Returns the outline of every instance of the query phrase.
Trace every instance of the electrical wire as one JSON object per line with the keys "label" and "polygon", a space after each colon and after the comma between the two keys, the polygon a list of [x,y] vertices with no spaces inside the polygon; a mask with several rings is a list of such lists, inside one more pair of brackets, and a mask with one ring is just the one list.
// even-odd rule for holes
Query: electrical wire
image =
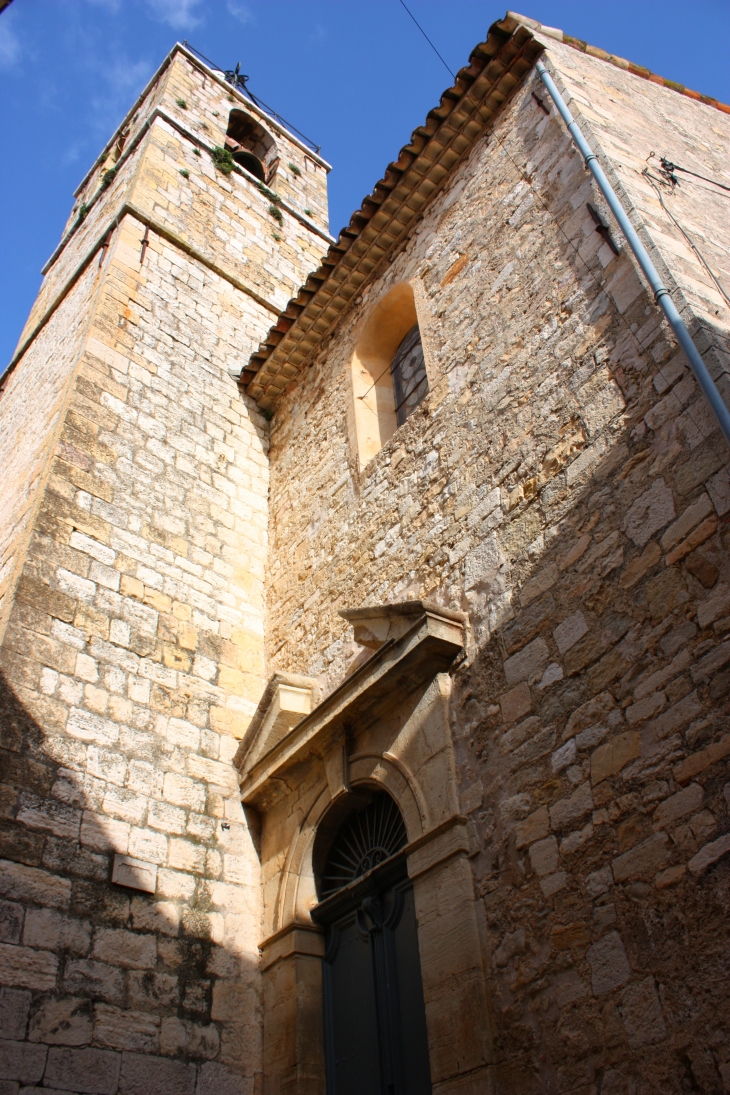
{"label": "electrical wire", "polygon": [[661,157],[662,169],[671,176],[674,171],[680,171],[685,174],[689,175],[718,187],[723,190],[730,192],[730,186],[722,183],[716,180],[692,171],[670,161],[665,157]]}
{"label": "electrical wire", "polygon": [[415,24],[420,32],[426,40],[451,76],[454,80],[456,79],[455,75],[424,30],[418,22],[403,0],[399,0],[402,6]]}
{"label": "electrical wire", "polygon": [[727,305],[730,307],[730,298],[695,243],[665,203],[661,188],[662,181],[651,174],[650,170],[645,167],[642,173],[656,193],[663,209],[680,232],[707,272]]}

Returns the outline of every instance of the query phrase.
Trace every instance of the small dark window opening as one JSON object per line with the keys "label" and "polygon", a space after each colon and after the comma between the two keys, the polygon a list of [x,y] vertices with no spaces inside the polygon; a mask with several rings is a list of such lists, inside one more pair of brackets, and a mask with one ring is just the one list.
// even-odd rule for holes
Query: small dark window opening
{"label": "small dark window opening", "polygon": [[253,118],[242,110],[234,109],[230,113],[225,145],[231,152],[234,161],[261,181],[268,182],[274,174],[278,161],[276,145],[272,136]]}
{"label": "small dark window opening", "polygon": [[416,323],[406,335],[400,344],[391,364],[396,418],[398,426],[403,424],[428,393],[428,383],[423,348],[418,324]]}

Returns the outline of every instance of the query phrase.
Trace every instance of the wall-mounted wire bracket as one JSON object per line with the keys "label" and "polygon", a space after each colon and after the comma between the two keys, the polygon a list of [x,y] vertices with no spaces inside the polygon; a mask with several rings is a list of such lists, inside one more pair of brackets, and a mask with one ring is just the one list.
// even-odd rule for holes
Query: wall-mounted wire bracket
{"label": "wall-mounted wire bracket", "polygon": [[666,158],[661,156],[661,170],[673,187],[679,184],[679,180],[675,173],[677,166]]}
{"label": "wall-mounted wire bracket", "polygon": [[605,241],[616,255],[620,254],[619,248],[613,239],[609,227],[603,221],[597,210],[589,203],[587,203],[587,208],[592,218],[596,225],[596,231]]}

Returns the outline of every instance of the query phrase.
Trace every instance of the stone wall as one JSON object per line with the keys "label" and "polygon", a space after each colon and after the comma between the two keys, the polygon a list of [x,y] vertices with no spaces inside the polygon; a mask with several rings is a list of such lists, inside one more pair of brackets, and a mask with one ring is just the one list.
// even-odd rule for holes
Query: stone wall
{"label": "stone wall", "polygon": [[[225,176],[173,125],[159,116],[55,258],[28,329],[43,323],[5,381],[2,409],[10,474],[3,561],[14,576],[0,661],[2,752],[0,844],[0,1087],[4,1095],[41,1086],[66,1092],[140,1092],[254,1095],[261,1073],[259,955],[262,910],[258,859],[231,760],[264,687],[264,568],[267,550],[268,422],[238,390],[234,377],[266,331],[278,306],[305,277],[324,245],[322,235],[285,210],[279,226],[259,188],[243,175]],[[144,109],[167,102],[193,126],[231,107],[228,92],[178,53],[152,89]],[[317,166],[317,186],[323,218],[325,167]],[[293,161],[306,156],[292,141],[281,151]]]}
{"label": "stone wall", "polygon": [[[727,1031],[727,901],[730,797],[728,727],[730,588],[726,525],[730,504],[724,443],[617,230],[618,257],[597,230],[586,203],[610,219],[554,111],[549,119],[531,94],[546,94],[534,79],[515,98],[427,212],[403,248],[359,296],[281,404],[272,423],[268,650],[271,669],[311,674],[330,689],[364,652],[353,643],[337,609],[422,596],[469,612],[473,629],[468,658],[455,675],[452,711],[463,811],[471,818],[479,850],[471,862],[487,920],[499,1059],[515,1073],[532,1072],[535,1090],[588,1092],[718,1091],[730,1075],[730,1042]],[[391,287],[406,279],[414,286],[431,390],[423,405],[360,473],[348,425],[350,357],[369,312]],[[725,328],[705,311],[692,321],[726,398],[728,353]],[[657,130],[674,110],[672,90],[650,87]],[[728,125],[717,111],[682,100],[698,128]],[[581,69],[599,81],[603,62],[580,56]],[[631,89],[640,79],[619,73]]]}
{"label": "stone wall", "polygon": [[[16,593],[2,652],[4,755],[2,852],[3,942],[0,967],[5,1013],[13,1016],[11,1043],[5,1043],[2,1076],[69,1090],[134,1091],[155,1075],[156,1090],[195,1090],[211,1090],[229,1075],[252,1078],[259,1070],[256,951],[261,918],[256,856],[243,817],[230,759],[262,686],[262,585],[266,538],[266,439],[263,419],[248,414],[226,369],[240,333],[242,302],[230,286],[152,237],[141,279],[138,270],[140,225],[127,218],[113,246],[54,461]],[[153,896],[109,884],[114,855],[128,855],[157,869]],[[126,325],[119,331],[119,295],[127,298]],[[213,334],[207,316],[220,316]]]}
{"label": "stone wall", "polygon": [[3,429],[0,433],[0,460],[3,471],[3,489],[0,504],[0,637],[3,632],[11,599],[8,595],[29,533],[39,486],[48,463],[49,452],[67,394],[70,379],[88,323],[89,312],[99,281],[99,272],[92,264],[26,354],[22,361],[0,387],[0,414]]}

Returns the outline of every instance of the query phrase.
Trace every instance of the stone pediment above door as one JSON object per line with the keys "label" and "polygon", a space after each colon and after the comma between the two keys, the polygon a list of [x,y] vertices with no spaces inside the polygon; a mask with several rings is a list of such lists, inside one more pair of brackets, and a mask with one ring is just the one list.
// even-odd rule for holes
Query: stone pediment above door
{"label": "stone pediment above door", "polygon": [[268,753],[289,734],[291,730],[316,708],[321,698],[321,688],[315,679],[295,674],[277,673],[272,676],[268,683],[236,755],[236,762],[239,768],[252,766],[262,756]]}
{"label": "stone pediment above door", "polygon": [[312,678],[283,674],[272,677],[234,760],[241,775],[241,793],[244,803],[260,806],[283,791],[288,775],[314,754],[320,757],[330,754],[336,739],[342,737],[348,725],[376,717],[379,708],[393,703],[393,697],[406,695],[448,668],[465,645],[465,615],[424,601],[415,601],[343,610],[339,614],[353,624],[355,641],[375,651],[368,660],[356,667],[332,693],[319,703],[319,685]]}

